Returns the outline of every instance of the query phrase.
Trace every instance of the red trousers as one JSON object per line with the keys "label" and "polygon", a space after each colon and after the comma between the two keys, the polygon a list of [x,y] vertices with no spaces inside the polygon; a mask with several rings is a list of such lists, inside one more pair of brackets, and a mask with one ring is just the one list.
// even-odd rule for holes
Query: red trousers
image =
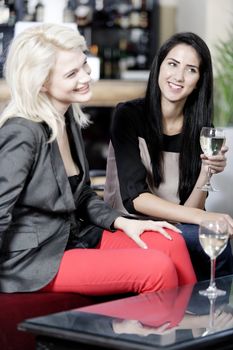
{"label": "red trousers", "polygon": [[151,231],[144,232],[141,237],[146,243],[149,248],[145,249],[138,247],[134,241],[121,231],[113,233],[104,230],[102,239],[98,247],[94,249],[74,249],[65,251],[57,275],[42,291],[67,292],[75,292],[87,295],[99,295],[116,294],[132,292],[136,294],[156,291],[175,287],[179,285],[192,284],[196,282],[196,278],[183,237],[178,233],[168,230],[173,239],[171,241],[167,239],[159,233]]}

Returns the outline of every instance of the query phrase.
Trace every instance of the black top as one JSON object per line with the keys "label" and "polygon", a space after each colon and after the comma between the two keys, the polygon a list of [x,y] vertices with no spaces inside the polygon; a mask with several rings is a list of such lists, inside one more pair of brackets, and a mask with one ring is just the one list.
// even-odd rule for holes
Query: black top
{"label": "black top", "polygon": [[[148,186],[147,179],[148,171],[142,161],[139,144],[140,138],[146,145],[146,138],[145,121],[144,117],[145,113],[144,106],[144,99],[136,99],[125,103],[121,103],[116,107],[111,128],[111,141],[114,149],[118,176],[120,187],[122,202],[129,213],[136,213],[132,201],[142,193],[151,191]],[[171,152],[176,153],[180,153],[182,137],[181,133],[173,136],[163,135],[163,151],[167,153]],[[170,171],[173,171],[174,167],[178,167],[177,159]]]}
{"label": "black top", "polygon": [[77,188],[79,183],[80,183],[81,179],[81,173],[77,175],[75,175],[68,177],[72,192],[73,193],[75,192]]}
{"label": "black top", "polygon": [[[85,231],[85,235],[80,236],[80,232],[82,231],[82,221],[78,220],[76,213],[74,211],[74,213],[70,215],[71,224],[70,227],[70,233],[68,242],[66,248],[66,250],[77,248],[95,248],[101,239],[103,231],[103,229],[99,227],[93,225],[89,225]],[[68,177],[72,192],[73,193],[75,192],[81,180],[82,176],[81,172],[80,174]]]}

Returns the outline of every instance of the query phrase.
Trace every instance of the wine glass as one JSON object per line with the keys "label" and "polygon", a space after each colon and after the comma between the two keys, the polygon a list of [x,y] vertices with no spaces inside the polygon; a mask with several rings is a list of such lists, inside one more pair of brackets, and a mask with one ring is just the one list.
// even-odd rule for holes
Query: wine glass
{"label": "wine glass", "polygon": [[215,273],[216,257],[221,254],[226,247],[229,238],[228,227],[227,223],[223,220],[207,220],[201,222],[199,228],[199,240],[202,247],[206,254],[210,257],[211,261],[211,268],[210,283],[208,289],[199,291],[200,294],[212,298],[226,294],[226,292],[217,288],[215,282]]}
{"label": "wine glass", "polygon": [[[220,128],[204,127],[203,127],[200,134],[200,144],[203,152],[208,158],[208,156],[217,155],[225,143],[225,137],[224,130]],[[211,177],[211,167],[208,167],[208,176],[207,183],[201,187],[199,188],[203,191],[219,191],[216,189],[212,186],[210,181]]]}

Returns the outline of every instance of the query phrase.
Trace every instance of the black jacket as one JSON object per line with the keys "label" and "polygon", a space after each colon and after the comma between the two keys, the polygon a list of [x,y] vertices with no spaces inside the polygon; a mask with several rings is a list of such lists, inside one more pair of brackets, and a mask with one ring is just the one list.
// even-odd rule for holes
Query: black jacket
{"label": "black jacket", "polygon": [[80,129],[70,115],[70,128],[74,142],[74,154],[83,174],[81,182],[73,195],[56,140],[48,144],[49,130],[43,123],[37,123],[20,117],[10,118],[0,129],[0,291],[10,292],[38,290],[50,282],[56,274],[68,240],[70,231],[71,217],[75,211],[77,216],[83,220],[85,234],[85,224],[92,224],[109,230],[114,220],[122,214],[111,209],[92,190],[89,185],[89,172]]}

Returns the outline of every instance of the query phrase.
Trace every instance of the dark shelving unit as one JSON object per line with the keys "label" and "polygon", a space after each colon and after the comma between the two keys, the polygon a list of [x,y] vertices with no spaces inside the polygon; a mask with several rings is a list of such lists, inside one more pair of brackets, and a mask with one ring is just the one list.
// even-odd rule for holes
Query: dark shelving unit
{"label": "dark shelving unit", "polygon": [[101,79],[110,79],[121,78],[121,72],[129,70],[149,70],[154,56],[157,50],[158,46],[159,12],[159,6],[157,0],[127,0],[123,1],[101,0],[103,7],[100,11],[96,9],[97,2],[89,1],[88,5],[92,14],[91,20],[86,24],[85,21],[77,19],[78,27],[80,31],[85,37],[90,48],[101,60]]}

